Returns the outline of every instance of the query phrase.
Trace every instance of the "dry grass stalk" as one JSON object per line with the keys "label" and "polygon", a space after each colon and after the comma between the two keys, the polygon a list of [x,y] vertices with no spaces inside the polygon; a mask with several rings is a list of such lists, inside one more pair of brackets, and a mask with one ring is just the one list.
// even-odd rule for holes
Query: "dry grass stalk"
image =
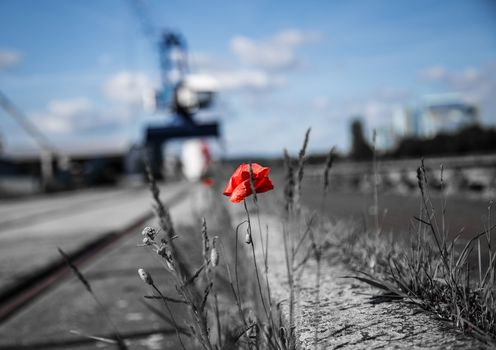
{"label": "dry grass stalk", "polygon": [[304,169],[306,152],[308,144],[311,128],[308,128],[305,134],[304,140],[301,148],[298,155],[298,164],[296,172],[296,179],[294,193],[294,201],[295,209],[298,213],[301,209],[301,186],[304,174]]}
{"label": "dry grass stalk", "polygon": [[[117,328],[107,312],[106,308],[94,292],[89,282],[82,273],[77,267],[70,259],[68,255],[58,246],[58,251],[67,265],[68,265],[78,279],[84,286],[85,288],[90,294],[98,306],[99,310],[112,328],[117,346],[122,350],[127,350],[128,348],[125,342]],[[89,338],[93,339],[98,340],[97,337],[89,336]]]}
{"label": "dry grass stalk", "polygon": [[285,198],[285,210],[287,217],[293,211],[294,205],[294,198],[295,182],[294,171],[292,161],[288,153],[287,149],[284,149],[284,165],[286,170],[285,173],[284,196]]}
{"label": "dry grass stalk", "polygon": [[[388,291],[392,295],[415,303],[426,310],[451,321],[462,330],[467,331],[490,344],[496,344],[496,291],[492,277],[496,270],[496,254],[490,246],[490,232],[496,228],[496,224],[491,224],[489,211],[487,225],[484,231],[473,236],[465,245],[462,250],[457,249],[458,236],[449,239],[445,229],[444,218],[441,232],[437,226],[435,209],[428,195],[428,182],[424,161],[417,170],[418,187],[421,194],[421,213],[416,219],[420,223],[416,235],[409,244],[389,242],[383,237],[367,235],[352,235],[343,246],[348,246],[346,254],[351,257],[351,263],[363,272],[369,268],[373,274],[363,274],[355,277],[372,285]],[[485,243],[489,253],[487,265],[485,267],[481,258],[482,243]],[[473,260],[470,253],[477,243],[477,256]],[[440,213],[445,216],[445,203]],[[471,262],[475,262],[476,268],[470,268]],[[425,228],[431,236],[426,236]],[[374,258],[374,264],[369,263]]]}
{"label": "dry grass stalk", "polygon": [[[162,315],[163,319],[174,325],[178,339],[183,344],[180,333],[194,338],[203,349],[273,349],[284,350],[286,341],[275,330],[281,327],[273,321],[269,282],[266,276],[268,301],[262,289],[263,284],[258,274],[258,268],[252,236],[252,226],[246,200],[244,204],[248,219],[240,224],[236,229],[236,239],[240,226],[247,223],[247,234],[253,257],[253,263],[256,273],[258,288],[264,310],[264,317],[256,317],[246,318],[240,292],[238,276],[238,241],[236,240],[235,267],[235,276],[233,280],[228,264],[226,267],[229,283],[237,308],[241,325],[238,329],[233,331],[232,324],[223,324],[221,319],[215,281],[221,255],[219,249],[222,243],[217,236],[210,239],[207,228],[206,219],[202,219],[201,227],[202,265],[194,270],[190,268],[187,260],[176,247],[175,239],[180,237],[176,235],[169,212],[160,200],[160,192],[154,179],[148,172],[155,211],[159,221],[160,228],[164,233],[164,237],[158,240],[158,233],[152,229],[145,228],[142,246],[149,248],[152,252],[164,260],[164,266],[170,266],[169,273],[173,276],[177,292],[181,295],[179,299],[173,298],[163,295],[155,284],[151,276],[143,274],[142,279],[153,288],[157,295],[153,296],[147,296],[147,299],[162,301],[171,316]],[[168,306],[169,302],[186,305],[190,309],[191,321],[188,325],[188,329],[177,324]],[[263,241],[257,197],[253,196],[257,214],[260,236]],[[265,270],[267,277],[267,268],[266,248],[262,246],[262,250],[264,254]],[[214,327],[208,316],[208,310],[213,310]],[[250,180],[254,189],[253,171],[250,164]],[[215,329],[217,333],[216,337],[209,332]]]}

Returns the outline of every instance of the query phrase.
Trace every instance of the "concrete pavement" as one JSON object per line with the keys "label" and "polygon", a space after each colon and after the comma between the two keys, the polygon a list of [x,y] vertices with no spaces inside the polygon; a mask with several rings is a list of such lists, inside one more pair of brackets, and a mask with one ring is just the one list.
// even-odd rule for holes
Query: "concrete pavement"
{"label": "concrete pavement", "polygon": [[[143,296],[154,294],[136,274],[139,267],[146,269],[164,294],[173,297],[178,297],[169,272],[163,268],[161,260],[146,247],[137,247],[142,238],[140,227],[121,240],[115,246],[81,268],[96,294],[130,347],[134,349],[172,349],[179,348],[174,328],[145,305]],[[112,329],[101,313],[99,307],[77,279],[71,275],[69,279],[59,284],[27,306],[0,326],[0,349],[75,349],[116,348],[113,344],[97,343],[86,338],[82,334],[112,337]],[[150,208],[151,197],[147,189],[132,191],[121,190],[104,195],[119,197],[120,201],[106,200],[99,201],[92,193],[87,199],[93,203],[77,213],[71,212],[51,220],[41,220],[23,227],[12,227],[6,230],[3,243],[12,240],[11,250],[17,249],[24,236],[28,237],[25,248],[10,252],[16,268],[14,279],[30,268],[35,268],[34,262],[24,263],[17,267],[17,260],[30,260],[29,256],[35,249],[28,243],[37,244],[45,239],[46,245],[37,260],[42,264],[59,256],[55,248],[64,239],[62,248],[75,247],[83,242],[82,232],[85,227],[94,237],[103,230],[117,230]],[[210,237],[217,234],[221,243],[221,266],[232,259],[232,228],[229,216],[225,211],[220,191],[213,191],[200,185],[184,183],[161,187],[162,198],[166,204],[176,195],[187,189],[187,194],[182,195],[179,201],[174,201],[170,209],[173,222],[179,236],[177,243],[180,251],[186,258],[191,267],[196,269],[202,262],[200,226],[200,217],[206,217]],[[222,317],[230,317],[233,303],[231,291],[226,284],[225,267],[219,269],[216,285]],[[182,325],[189,317],[183,304],[171,304],[177,322]],[[159,312],[164,312],[163,305],[158,301],[150,301]],[[158,223],[154,217],[147,224],[158,228]],[[53,202],[53,207],[61,207],[60,203]],[[60,225],[68,227],[67,232]],[[184,340],[188,344],[186,336]]]}
{"label": "concrete pavement", "polygon": [[[151,210],[151,199],[147,187],[129,189],[114,189],[94,190],[63,194],[52,197],[48,196],[32,199],[26,199],[13,202],[7,201],[0,203],[0,292],[44,266],[60,258],[55,248],[60,247],[66,251],[70,252],[97,238],[103,234],[121,229]],[[186,184],[166,186],[162,189],[164,200],[170,199],[176,194],[185,189]]]}

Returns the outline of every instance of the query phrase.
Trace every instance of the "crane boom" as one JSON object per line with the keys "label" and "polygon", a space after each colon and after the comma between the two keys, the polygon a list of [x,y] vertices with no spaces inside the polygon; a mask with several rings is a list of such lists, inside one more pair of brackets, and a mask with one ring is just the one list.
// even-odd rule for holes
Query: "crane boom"
{"label": "crane boom", "polygon": [[53,171],[54,171],[52,162],[54,158],[54,156],[58,154],[56,147],[54,147],[48,139],[25,115],[0,89],[0,106],[34,139],[41,149],[40,160],[41,172],[41,185],[43,190],[48,190],[53,183]]}
{"label": "crane boom", "polygon": [[43,151],[48,152],[52,154],[58,154],[56,147],[54,147],[45,135],[36,127],[16,105],[0,90],[0,105],[25,131],[33,138]]}
{"label": "crane boom", "polygon": [[144,0],[130,0],[130,4],[132,9],[140,23],[143,33],[158,50],[160,66],[161,86],[155,96],[155,105],[158,110],[166,110],[173,107],[174,94],[179,85],[183,82],[185,77],[189,70],[188,66],[187,49],[186,41],[182,35],[170,29],[159,29],[152,21]]}

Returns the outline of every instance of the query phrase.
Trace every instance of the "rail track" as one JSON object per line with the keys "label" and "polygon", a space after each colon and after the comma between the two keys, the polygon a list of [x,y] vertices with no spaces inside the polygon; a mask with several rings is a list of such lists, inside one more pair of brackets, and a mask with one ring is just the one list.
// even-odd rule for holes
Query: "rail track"
{"label": "rail track", "polygon": [[[16,314],[28,305],[45,293],[58,285],[71,275],[71,271],[64,261],[60,258],[37,269],[32,273],[6,289],[0,292],[0,325]],[[133,221],[121,229],[104,232],[96,238],[68,254],[72,262],[78,266],[83,266],[88,264],[93,261],[98,257],[114,248],[120,240],[129,234],[134,232],[152,218],[154,214],[151,210],[147,210],[140,215]],[[188,189],[183,189],[166,201],[166,205],[170,207],[176,205],[185,195]]]}

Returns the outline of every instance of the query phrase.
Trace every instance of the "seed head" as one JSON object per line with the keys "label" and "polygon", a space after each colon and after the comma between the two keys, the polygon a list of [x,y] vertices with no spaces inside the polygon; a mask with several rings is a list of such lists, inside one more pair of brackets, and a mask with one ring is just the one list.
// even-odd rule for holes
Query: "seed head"
{"label": "seed head", "polygon": [[151,227],[145,227],[142,232],[142,235],[148,237],[153,240],[154,240],[156,235],[157,235],[157,230]]}
{"label": "seed head", "polygon": [[146,283],[150,285],[153,285],[153,280],[150,274],[143,269],[141,267],[139,270],[138,268],[138,273],[141,279]]}
{"label": "seed head", "polygon": [[202,232],[203,250],[203,255],[205,261],[207,258],[210,247],[209,246],[209,238],[208,238],[206,222],[205,218],[202,218],[202,227],[201,234]]}
{"label": "seed head", "polygon": [[218,266],[219,256],[216,246],[217,237],[216,235],[213,239],[212,243],[211,258],[211,265],[214,267]]}
{"label": "seed head", "polygon": [[418,186],[421,192],[423,193],[424,191],[424,184],[425,178],[422,167],[418,167],[417,170],[417,178]]}
{"label": "seed head", "polygon": [[174,268],[172,262],[172,257],[170,252],[165,245],[163,245],[157,250],[157,254],[163,258],[166,262],[167,267],[172,271],[174,271]]}
{"label": "seed head", "polygon": [[167,255],[166,248],[165,246],[161,246],[157,251],[157,254],[160,256],[165,258]]}
{"label": "seed head", "polygon": [[330,170],[332,167],[335,156],[335,147],[332,147],[329,153],[328,154],[326,161],[326,165],[324,171],[324,192],[327,192],[329,185],[329,174]]}
{"label": "seed head", "polygon": [[285,209],[288,214],[292,210],[294,202],[294,197],[295,181],[294,170],[292,164],[291,159],[286,149],[284,149],[284,158],[286,171],[284,191],[285,199]]}

